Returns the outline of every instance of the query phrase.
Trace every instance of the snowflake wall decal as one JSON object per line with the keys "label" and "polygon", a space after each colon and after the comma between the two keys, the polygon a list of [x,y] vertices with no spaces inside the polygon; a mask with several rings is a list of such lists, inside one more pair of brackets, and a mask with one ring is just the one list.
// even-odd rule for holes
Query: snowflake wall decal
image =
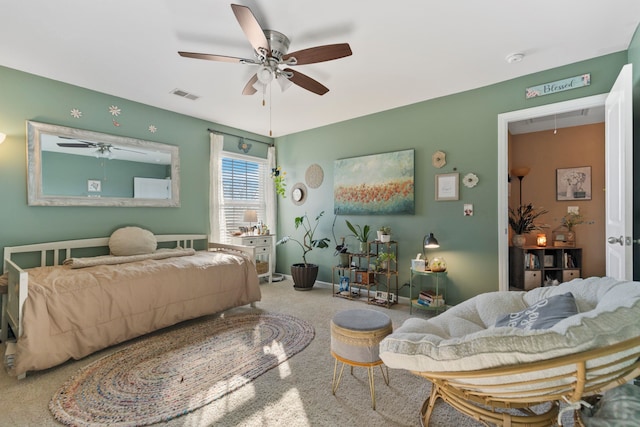
{"label": "snowflake wall decal", "polygon": [[109,112],[110,112],[112,116],[119,116],[121,113],[121,109],[118,107],[113,105],[109,107]]}
{"label": "snowflake wall decal", "polygon": [[70,112],[71,116],[77,119],[81,117],[82,116],[82,112],[78,109],[77,108],[73,108]]}
{"label": "snowflake wall decal", "polygon": [[157,129],[157,127],[153,125],[149,125],[148,130],[152,133],[156,133]]}

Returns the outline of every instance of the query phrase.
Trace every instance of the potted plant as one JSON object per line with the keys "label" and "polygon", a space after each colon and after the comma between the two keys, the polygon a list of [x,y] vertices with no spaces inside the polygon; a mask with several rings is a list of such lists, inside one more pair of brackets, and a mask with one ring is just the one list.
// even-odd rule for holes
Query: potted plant
{"label": "potted plant", "polygon": [[395,262],[396,258],[395,253],[391,252],[381,252],[377,257],[377,267],[378,271],[386,271],[390,268],[389,262],[391,261]]}
{"label": "potted plant", "polygon": [[542,215],[548,213],[548,211],[535,209],[531,203],[524,205],[520,205],[517,209],[509,208],[509,224],[514,232],[515,233],[512,239],[514,246],[520,247],[524,246],[526,239],[524,235],[533,231],[542,230],[541,226],[535,224],[535,220]]}
{"label": "potted plant", "polygon": [[391,227],[387,226],[383,226],[379,228],[380,235],[379,237],[379,241],[384,242],[382,243],[390,242],[391,238]]}
{"label": "potted plant", "polygon": [[354,237],[359,241],[360,245],[360,253],[364,253],[367,252],[367,243],[369,238],[370,230],[370,226],[368,225],[361,226],[356,224],[355,226],[345,219],[347,226],[351,232],[353,237]]}
{"label": "potted plant", "polygon": [[307,254],[315,248],[321,249],[329,247],[330,239],[325,237],[316,239],[315,234],[320,218],[324,215],[324,210],[315,217],[315,224],[312,225],[306,213],[302,216],[295,218],[295,229],[303,228],[304,232],[301,241],[290,236],[285,236],[277,242],[278,245],[293,241],[297,243],[302,250],[302,263],[296,263],[291,266],[291,272],[294,283],[294,289],[299,290],[311,290],[317,277],[319,268],[317,264],[308,263],[306,258]]}
{"label": "potted plant", "polygon": [[585,221],[584,217],[581,214],[573,212],[568,212],[561,220],[561,224],[567,228],[566,237],[566,241],[575,242],[575,234],[574,227],[577,225],[583,224]]}

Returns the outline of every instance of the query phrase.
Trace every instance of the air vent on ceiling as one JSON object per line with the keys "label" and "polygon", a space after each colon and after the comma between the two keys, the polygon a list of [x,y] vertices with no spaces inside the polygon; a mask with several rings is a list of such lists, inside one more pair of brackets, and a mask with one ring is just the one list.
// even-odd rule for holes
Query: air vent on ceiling
{"label": "air vent on ceiling", "polygon": [[190,93],[183,90],[178,89],[174,89],[171,93],[178,96],[192,100],[196,100],[199,99],[199,96]]}

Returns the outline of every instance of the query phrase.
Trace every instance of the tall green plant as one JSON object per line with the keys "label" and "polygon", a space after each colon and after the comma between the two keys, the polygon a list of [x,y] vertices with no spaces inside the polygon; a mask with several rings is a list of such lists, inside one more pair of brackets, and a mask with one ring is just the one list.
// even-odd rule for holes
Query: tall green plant
{"label": "tall green plant", "polygon": [[290,236],[285,236],[277,242],[278,245],[286,243],[291,240],[297,243],[301,248],[303,252],[302,258],[306,268],[307,264],[306,255],[315,248],[323,249],[329,247],[330,239],[325,237],[317,239],[315,237],[315,233],[318,226],[320,218],[324,215],[324,210],[315,217],[315,224],[312,225],[306,213],[302,216],[295,218],[295,229],[303,228],[304,232],[301,241]]}
{"label": "tall green plant", "polygon": [[542,215],[548,213],[548,211],[543,209],[539,210],[535,209],[531,203],[519,206],[516,210],[509,208],[509,224],[516,234],[524,234],[543,229],[541,227],[535,224],[535,220]]}
{"label": "tall green plant", "polygon": [[355,226],[345,219],[347,226],[351,232],[354,237],[359,241],[364,243],[368,242],[370,230],[370,225],[365,225],[362,227],[356,224]]}

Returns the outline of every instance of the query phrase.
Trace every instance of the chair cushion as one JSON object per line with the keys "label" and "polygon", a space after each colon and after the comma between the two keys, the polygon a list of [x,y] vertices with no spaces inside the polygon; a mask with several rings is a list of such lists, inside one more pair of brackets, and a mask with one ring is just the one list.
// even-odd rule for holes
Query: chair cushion
{"label": "chair cushion", "polygon": [[548,298],[544,298],[532,305],[521,311],[504,315],[498,318],[495,325],[496,327],[507,326],[528,330],[535,329],[548,329],[557,323],[561,320],[579,313],[572,293],[566,293],[561,295],[556,295]]}
{"label": "chair cushion", "polygon": [[[494,292],[479,295],[458,305],[431,319],[410,318],[399,328],[380,343],[380,357],[388,367],[424,372],[445,371],[466,371],[525,363],[567,355],[605,346],[640,336],[640,283],[618,281],[611,278],[595,278],[577,279],[556,286],[537,288],[527,292]],[[521,311],[543,299],[568,292],[573,294],[578,310],[577,314],[561,320],[548,329],[534,329],[528,330],[511,327],[494,327],[496,319],[506,313]]]}

